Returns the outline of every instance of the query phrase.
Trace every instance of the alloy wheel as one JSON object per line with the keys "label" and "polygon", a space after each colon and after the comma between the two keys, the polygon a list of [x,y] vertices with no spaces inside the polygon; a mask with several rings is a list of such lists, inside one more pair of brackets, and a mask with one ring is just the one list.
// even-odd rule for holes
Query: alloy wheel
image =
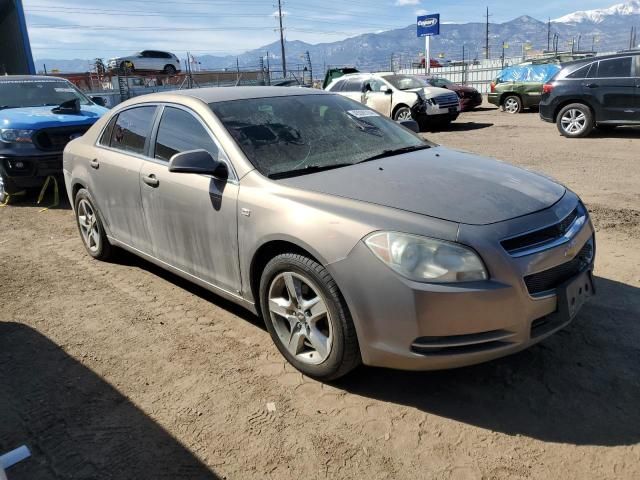
{"label": "alloy wheel", "polygon": [[403,121],[412,120],[412,116],[410,111],[408,110],[403,110],[398,113],[397,118],[398,121]]}
{"label": "alloy wheel", "polygon": [[504,103],[504,110],[509,113],[513,114],[518,112],[519,110],[519,104],[517,100],[513,98],[508,98]]}
{"label": "alloy wheel", "polygon": [[585,129],[587,121],[586,117],[584,113],[578,109],[570,109],[563,113],[561,120],[561,125],[563,130],[569,134],[576,135],[580,133]]}
{"label": "alloy wheel", "polygon": [[91,252],[95,253],[99,251],[101,244],[101,238],[99,226],[96,215],[89,201],[83,198],[78,204],[77,209],[77,216],[81,234],[84,242],[87,247]]}
{"label": "alloy wheel", "polygon": [[311,280],[300,274],[288,271],[279,274],[272,280],[268,294],[269,311],[273,326],[279,339],[292,356],[303,363],[312,364],[319,364],[325,361],[330,355],[333,343],[333,332],[331,320],[326,301],[319,289]]}

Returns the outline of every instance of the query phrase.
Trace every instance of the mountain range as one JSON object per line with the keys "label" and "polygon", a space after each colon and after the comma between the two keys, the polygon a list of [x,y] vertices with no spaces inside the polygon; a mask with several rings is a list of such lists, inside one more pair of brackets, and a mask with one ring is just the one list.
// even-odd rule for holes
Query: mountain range
{"label": "mountain range", "polygon": [[[424,40],[416,37],[416,25],[410,25],[403,28],[374,33],[364,34],[329,43],[311,44],[296,40],[286,42],[287,64],[292,71],[302,68],[304,53],[309,51],[315,77],[320,76],[326,67],[332,65],[354,65],[362,69],[387,69],[393,61],[395,66],[403,66],[419,61],[419,54],[424,50]],[[575,12],[551,21],[550,37],[558,36],[558,50],[570,50],[573,42],[573,49],[607,52],[629,48],[631,28],[640,26],[640,0],[631,0],[604,9]],[[548,23],[525,15],[504,23],[491,23],[489,27],[490,33],[490,57],[499,58],[505,45],[505,57],[520,57],[524,51],[541,51],[547,48],[549,36]],[[466,59],[484,59],[485,33],[485,22],[472,22],[460,24],[446,23],[441,24],[441,34],[432,40],[432,56],[453,60],[462,60],[463,48]],[[237,64],[242,69],[257,68],[261,60],[267,65],[266,55],[273,71],[280,69],[280,46],[278,41],[236,56],[223,56],[203,55],[196,57],[202,70],[235,69]],[[35,61],[38,66],[46,64],[48,70],[57,69],[63,72],[73,71],[78,72],[86,71],[90,62],[86,59],[70,60],[42,59]]]}

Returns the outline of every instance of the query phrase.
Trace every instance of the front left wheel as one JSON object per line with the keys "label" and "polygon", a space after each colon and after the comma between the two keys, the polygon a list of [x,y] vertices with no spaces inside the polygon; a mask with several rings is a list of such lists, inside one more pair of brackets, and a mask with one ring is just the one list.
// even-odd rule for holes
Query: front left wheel
{"label": "front left wheel", "polygon": [[360,364],[361,358],[354,326],[346,304],[335,282],[327,270],[314,260],[299,254],[287,253],[276,256],[265,267],[261,277],[259,294],[261,309],[267,328],[274,342],[281,353],[294,367],[307,376],[324,381],[333,380],[345,375]]}
{"label": "front left wheel", "polygon": [[75,212],[78,229],[87,253],[92,257],[99,260],[107,260],[111,255],[112,251],[112,247],[108,240],[101,220],[94,205],[93,200],[87,189],[80,189],[77,193],[75,199]]}
{"label": "front left wheel", "polygon": [[410,107],[403,106],[401,107],[400,107],[395,111],[393,116],[393,120],[397,121],[401,121],[412,120],[413,118]]}

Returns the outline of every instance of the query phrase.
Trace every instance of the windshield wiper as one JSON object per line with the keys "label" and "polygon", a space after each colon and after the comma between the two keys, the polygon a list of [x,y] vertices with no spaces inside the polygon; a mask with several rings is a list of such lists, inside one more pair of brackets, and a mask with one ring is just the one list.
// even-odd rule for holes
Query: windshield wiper
{"label": "windshield wiper", "polygon": [[355,163],[363,163],[374,160],[393,156],[420,150],[431,148],[431,145],[424,144],[426,145],[417,145],[385,150],[380,153]]}
{"label": "windshield wiper", "polygon": [[324,171],[354,165],[351,163],[338,163],[340,164],[318,165],[309,165],[303,168],[269,174],[267,178],[274,179],[279,179],[302,175]]}

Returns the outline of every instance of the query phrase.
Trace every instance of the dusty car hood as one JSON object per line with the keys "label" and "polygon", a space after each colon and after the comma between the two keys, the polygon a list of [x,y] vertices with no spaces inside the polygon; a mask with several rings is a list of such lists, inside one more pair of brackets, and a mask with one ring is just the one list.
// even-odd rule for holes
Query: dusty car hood
{"label": "dusty car hood", "polygon": [[565,191],[564,187],[540,175],[491,159],[438,147],[381,159],[357,165],[280,180],[277,182],[293,187],[409,211],[455,222],[480,225],[495,223],[535,212],[550,207],[563,197]]}

